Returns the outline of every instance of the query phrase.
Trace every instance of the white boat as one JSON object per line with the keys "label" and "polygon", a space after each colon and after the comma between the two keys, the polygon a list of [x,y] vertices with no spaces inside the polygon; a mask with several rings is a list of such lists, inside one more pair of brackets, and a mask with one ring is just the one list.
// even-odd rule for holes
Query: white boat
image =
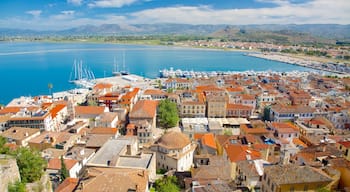
{"label": "white boat", "polygon": [[69,82],[72,83],[73,83],[80,87],[91,88],[94,86],[95,76],[93,72],[89,69],[84,66],[83,65],[82,61],[78,62],[75,59],[74,62],[72,70],[70,76]]}

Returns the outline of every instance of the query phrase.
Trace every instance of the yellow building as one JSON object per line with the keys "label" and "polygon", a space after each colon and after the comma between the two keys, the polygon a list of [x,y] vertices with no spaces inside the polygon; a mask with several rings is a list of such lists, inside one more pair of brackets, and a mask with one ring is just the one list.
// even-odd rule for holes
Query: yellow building
{"label": "yellow building", "polygon": [[349,162],[350,160],[350,141],[342,141],[337,143],[337,148],[341,151],[343,152],[344,158],[348,160]]}
{"label": "yellow building", "polygon": [[282,165],[268,166],[264,168],[264,174],[262,180],[262,192],[273,192],[294,191],[316,191],[322,188],[328,188],[333,181],[333,179],[323,172],[314,168],[307,166],[300,166],[292,164],[288,165]]}

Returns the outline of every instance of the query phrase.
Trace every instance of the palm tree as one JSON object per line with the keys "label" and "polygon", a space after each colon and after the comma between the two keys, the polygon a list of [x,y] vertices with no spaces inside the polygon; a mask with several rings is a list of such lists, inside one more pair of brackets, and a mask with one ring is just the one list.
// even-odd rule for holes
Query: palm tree
{"label": "palm tree", "polygon": [[53,87],[53,84],[52,83],[48,83],[49,94],[51,95],[51,91]]}

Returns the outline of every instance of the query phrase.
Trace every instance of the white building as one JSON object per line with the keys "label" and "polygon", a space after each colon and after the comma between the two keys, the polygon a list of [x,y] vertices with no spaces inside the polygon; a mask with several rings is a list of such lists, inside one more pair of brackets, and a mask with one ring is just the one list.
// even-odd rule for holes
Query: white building
{"label": "white building", "polygon": [[191,167],[193,163],[193,157],[194,151],[196,147],[196,144],[192,143],[188,137],[184,134],[180,132],[171,131],[166,133],[161,137],[150,147],[152,151],[156,152],[156,165],[157,169],[173,170],[180,171],[188,171]]}

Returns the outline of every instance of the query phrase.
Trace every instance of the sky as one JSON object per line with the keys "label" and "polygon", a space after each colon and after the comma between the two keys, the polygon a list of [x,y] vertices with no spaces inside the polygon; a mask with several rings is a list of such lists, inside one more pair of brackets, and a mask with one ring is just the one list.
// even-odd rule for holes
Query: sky
{"label": "sky", "polygon": [[126,27],[132,27],[129,25],[136,24],[176,23],[181,24],[217,24],[238,25],[261,24],[350,24],[350,0],[0,0],[0,28],[13,28],[43,30],[61,30],[86,25],[119,24]]}

